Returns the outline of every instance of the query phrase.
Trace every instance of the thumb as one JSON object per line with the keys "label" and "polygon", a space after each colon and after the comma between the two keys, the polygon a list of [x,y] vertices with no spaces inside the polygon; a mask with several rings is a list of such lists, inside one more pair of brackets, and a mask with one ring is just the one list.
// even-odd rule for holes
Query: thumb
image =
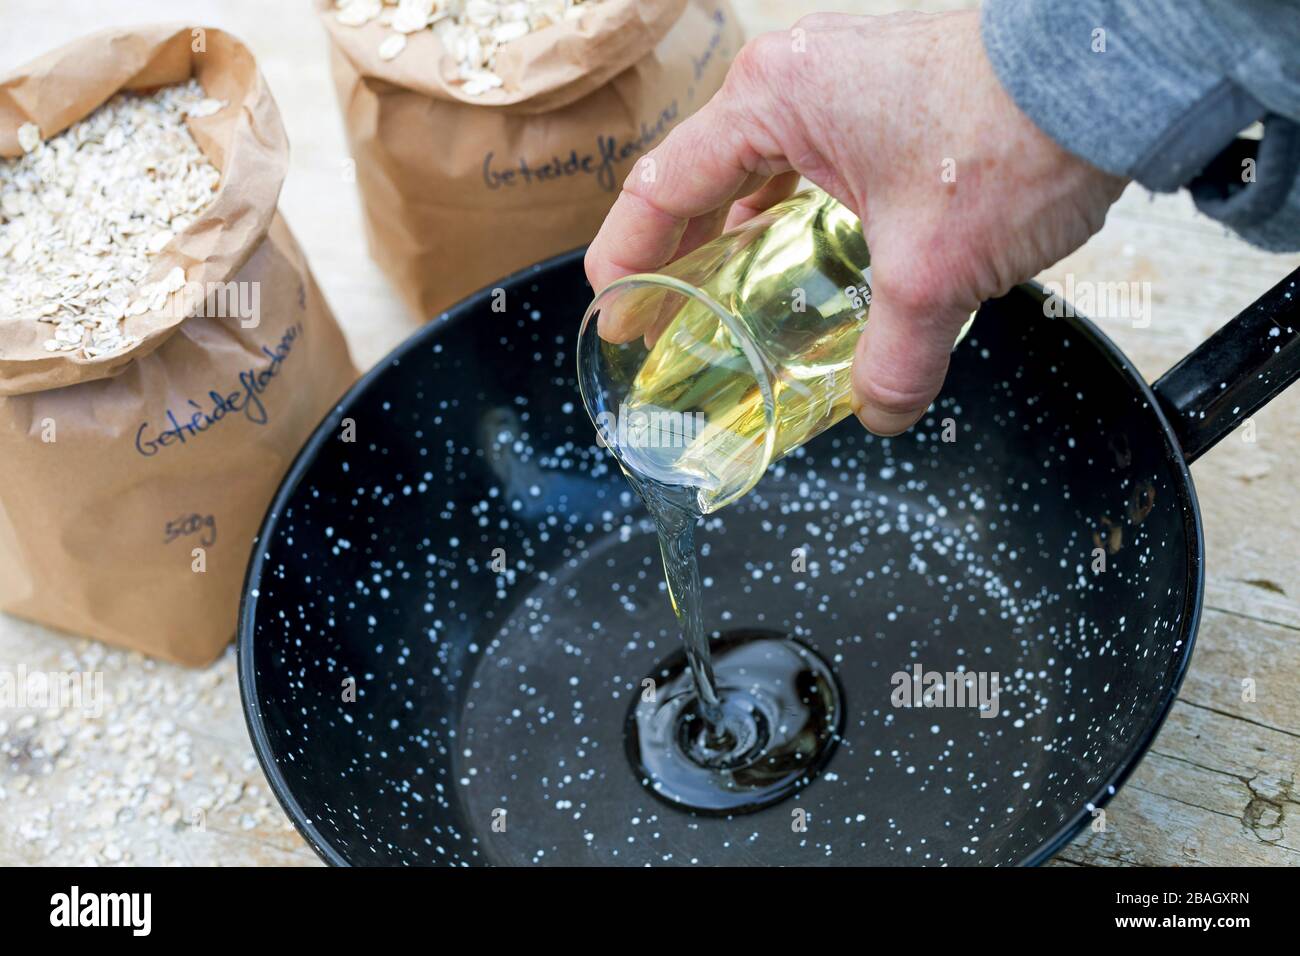
{"label": "thumb", "polygon": [[955,339],[972,310],[955,305],[935,306],[927,296],[911,290],[893,294],[877,285],[874,289],[866,326],[857,343],[852,376],[853,408],[861,423],[873,433],[888,437],[903,432],[919,420],[942,387]]}

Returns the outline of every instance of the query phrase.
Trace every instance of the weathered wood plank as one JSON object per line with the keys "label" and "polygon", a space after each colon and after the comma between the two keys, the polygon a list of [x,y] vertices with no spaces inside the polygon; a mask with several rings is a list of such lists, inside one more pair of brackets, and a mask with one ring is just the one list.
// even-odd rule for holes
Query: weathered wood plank
{"label": "weathered wood plank", "polygon": [[[1106,832],[1083,834],[1061,854],[1068,861],[1091,864],[1176,865],[1195,863],[1222,865],[1300,865],[1300,805],[1295,779],[1300,766],[1300,702],[1294,692],[1295,677],[1300,671],[1300,636],[1290,628],[1212,610],[1206,612],[1193,660],[1179,699],[1148,756],[1107,809]],[[1243,699],[1242,679],[1256,680],[1254,700]]]}

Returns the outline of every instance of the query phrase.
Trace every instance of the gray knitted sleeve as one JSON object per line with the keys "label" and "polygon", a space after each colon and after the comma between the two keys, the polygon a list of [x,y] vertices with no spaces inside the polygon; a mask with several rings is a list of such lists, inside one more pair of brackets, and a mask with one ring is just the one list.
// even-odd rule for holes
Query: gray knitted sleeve
{"label": "gray knitted sleeve", "polygon": [[[1059,145],[1106,171],[1131,178],[1154,191],[1188,188],[1201,211],[1229,226],[1251,242],[1272,250],[1300,249],[1300,0],[986,0],[981,16],[983,43],[999,79],[1023,111]],[[1238,138],[1239,132],[1259,120],[1265,130],[1261,140]]]}

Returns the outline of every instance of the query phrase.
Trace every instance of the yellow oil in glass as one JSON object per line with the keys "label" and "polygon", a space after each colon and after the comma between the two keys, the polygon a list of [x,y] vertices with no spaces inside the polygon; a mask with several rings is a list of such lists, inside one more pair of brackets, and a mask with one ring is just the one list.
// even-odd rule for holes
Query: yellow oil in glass
{"label": "yellow oil in glass", "polygon": [[[655,480],[696,487],[701,511],[713,511],[749,490],[767,464],[844,418],[851,410],[850,376],[856,342],[865,324],[870,303],[869,255],[857,216],[827,195],[817,201],[798,196],[756,218],[722,251],[709,245],[674,263],[674,274],[709,274],[699,290],[731,316],[731,325],[703,300],[660,289],[647,290],[635,308],[649,350],[623,401],[622,414],[658,429],[659,434],[623,453],[635,470]],[[772,430],[770,456],[767,451],[770,400]],[[755,362],[766,374],[755,375]]]}

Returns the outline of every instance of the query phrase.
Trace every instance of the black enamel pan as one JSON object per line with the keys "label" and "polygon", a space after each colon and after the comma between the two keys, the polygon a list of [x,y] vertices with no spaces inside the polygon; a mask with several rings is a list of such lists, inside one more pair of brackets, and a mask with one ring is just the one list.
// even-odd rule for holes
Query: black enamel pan
{"label": "black enamel pan", "polygon": [[[632,775],[622,748],[624,717],[639,680],[678,640],[643,511],[595,439],[574,383],[574,333],[589,294],[579,250],[505,279],[505,312],[487,289],[421,330],[361,380],[323,423],[294,463],[268,513],[249,569],[238,638],[241,691],[254,746],[279,801],[317,852],[332,864],[1034,864],[1049,858],[1094,817],[1141,759],[1173,703],[1191,655],[1203,597],[1203,534],[1189,465],[1296,378],[1300,368],[1300,273],[1289,276],[1151,386],[1086,318],[1057,316],[1038,287],[1023,286],[986,306],[954,356],[944,394],[915,430],[879,440],[849,422],[833,428],[775,466],[751,496],[709,518],[701,532],[708,626],[793,633],[831,662],[846,696],[845,734],[824,774],[792,799],[813,824],[793,836],[786,804],[737,819],[692,817],[655,801]],[[996,706],[898,706],[896,676],[975,672],[1000,678]],[[818,829],[820,809],[850,800],[858,812]]]}

